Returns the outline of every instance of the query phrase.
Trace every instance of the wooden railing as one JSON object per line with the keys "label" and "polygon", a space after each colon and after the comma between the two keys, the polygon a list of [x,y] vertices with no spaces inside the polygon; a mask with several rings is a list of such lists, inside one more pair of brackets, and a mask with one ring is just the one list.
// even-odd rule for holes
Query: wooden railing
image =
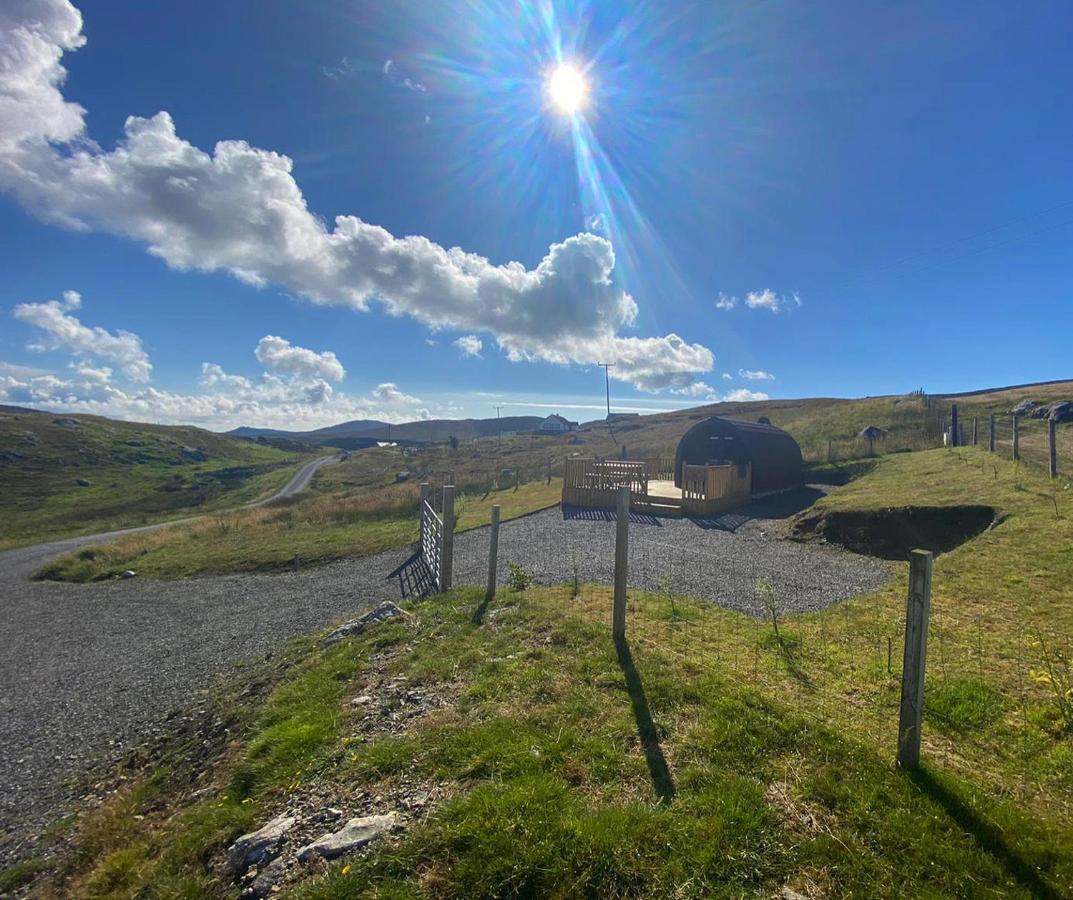
{"label": "wooden railing", "polygon": [[[623,486],[630,486],[632,503],[646,504],[649,499],[649,482],[654,481],[671,481],[674,477],[674,461],[670,458],[653,458],[641,460],[609,460],[569,458],[564,461],[562,502],[568,505],[608,509],[614,508],[618,489]],[[751,469],[749,465],[726,464],[701,466],[683,465],[681,508],[691,515],[704,516],[715,515],[749,498],[751,489]]]}

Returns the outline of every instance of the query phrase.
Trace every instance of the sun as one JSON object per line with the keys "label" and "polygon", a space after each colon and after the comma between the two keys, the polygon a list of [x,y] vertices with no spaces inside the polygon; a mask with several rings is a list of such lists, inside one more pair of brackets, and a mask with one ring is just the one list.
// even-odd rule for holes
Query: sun
{"label": "sun", "polygon": [[552,104],[557,110],[566,115],[574,115],[585,103],[588,96],[589,86],[582,72],[574,65],[567,63],[560,63],[550,74],[547,79],[547,91]]}

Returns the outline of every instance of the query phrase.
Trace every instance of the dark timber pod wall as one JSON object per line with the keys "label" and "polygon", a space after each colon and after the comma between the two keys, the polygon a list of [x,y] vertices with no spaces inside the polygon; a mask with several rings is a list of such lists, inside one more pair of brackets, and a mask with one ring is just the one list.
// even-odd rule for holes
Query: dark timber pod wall
{"label": "dark timber pod wall", "polygon": [[736,421],[713,416],[699,422],[687,431],[678,445],[675,458],[675,485],[682,487],[682,465],[712,465],[721,463],[752,464],[752,494],[756,495],[785,490],[800,486],[802,479],[802,458],[799,446],[788,433],[770,424]]}

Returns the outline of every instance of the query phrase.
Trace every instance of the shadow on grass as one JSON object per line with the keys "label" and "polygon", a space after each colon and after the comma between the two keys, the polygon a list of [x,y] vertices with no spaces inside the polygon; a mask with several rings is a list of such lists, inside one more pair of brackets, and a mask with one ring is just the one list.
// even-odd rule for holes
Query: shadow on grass
{"label": "shadow on grass", "polygon": [[636,722],[639,736],[654,789],[659,799],[664,802],[670,802],[676,794],[675,784],[660,745],[657,728],[652,718],[641,678],[633,661],[629,645],[625,639],[616,639],[615,644],[618,661],[624,675]]}
{"label": "shadow on grass", "polygon": [[474,612],[474,613],[471,619],[471,623],[478,626],[482,624],[486,614],[492,598],[485,596]]}
{"label": "shadow on grass", "polygon": [[964,800],[925,769],[907,770],[908,776],[925,794],[938,803],[962,830],[973,837],[977,844],[999,862],[1012,877],[1036,897],[1058,900],[1062,895],[1043,878],[1033,865],[1007,844],[1001,829],[984,818],[967,804]]}

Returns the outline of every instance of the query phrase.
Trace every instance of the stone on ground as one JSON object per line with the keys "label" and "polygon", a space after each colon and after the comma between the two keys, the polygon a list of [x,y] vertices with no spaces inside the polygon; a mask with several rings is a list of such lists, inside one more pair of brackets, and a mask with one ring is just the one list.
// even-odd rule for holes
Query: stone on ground
{"label": "stone on ground", "polygon": [[372,626],[391,619],[403,614],[402,610],[394,603],[390,601],[384,601],[375,608],[355,620],[348,622],[332,631],[322,642],[322,646],[329,646],[347,637],[359,634]]}
{"label": "stone on ground", "polygon": [[283,836],[293,827],[296,821],[295,817],[279,816],[256,831],[243,835],[237,839],[228,851],[228,868],[235,874],[241,874],[251,867],[260,864],[277,853]]}
{"label": "stone on ground", "polygon": [[361,847],[394,828],[398,823],[398,814],[393,811],[384,815],[377,815],[350,819],[339,831],[327,834],[299,850],[298,859],[304,863],[318,856],[326,859],[334,859]]}

